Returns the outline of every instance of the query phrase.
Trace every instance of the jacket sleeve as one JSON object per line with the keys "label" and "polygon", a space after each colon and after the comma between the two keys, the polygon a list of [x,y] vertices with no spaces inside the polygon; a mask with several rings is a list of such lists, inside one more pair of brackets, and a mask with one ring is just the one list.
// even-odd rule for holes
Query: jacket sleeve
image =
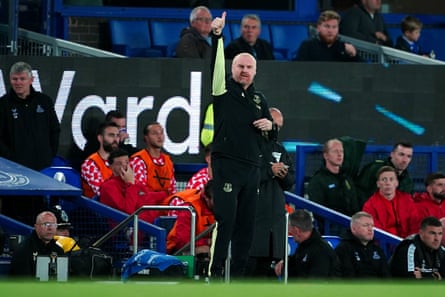
{"label": "jacket sleeve", "polygon": [[181,248],[190,241],[190,236],[191,228],[190,224],[191,216],[189,212],[187,211],[179,211],[177,215],[176,226],[176,249],[180,249]]}
{"label": "jacket sleeve", "polygon": [[340,263],[340,268],[342,277],[354,277],[356,276],[354,263],[353,263],[351,251],[348,250],[348,246],[345,244],[341,243],[336,247],[335,251],[339,259]]}
{"label": "jacket sleeve", "polygon": [[212,67],[213,65],[212,72],[212,96],[218,96],[223,94],[226,92],[225,75],[225,60],[224,53],[223,40],[222,36],[212,36]]}
{"label": "jacket sleeve", "polygon": [[192,34],[187,34],[182,37],[178,43],[176,50],[176,53],[177,57],[182,58],[201,58],[198,48],[196,44],[196,41]]}
{"label": "jacket sleeve", "polygon": [[323,191],[324,186],[321,181],[319,177],[316,176],[318,175],[314,175],[309,182],[308,187],[308,192],[309,200],[313,201],[320,204],[324,205],[326,204],[326,200],[324,190]]}
{"label": "jacket sleeve", "polygon": [[100,201],[105,204],[109,206],[122,211],[128,214],[132,213],[136,210],[138,190],[138,186],[134,184],[125,185],[125,190],[123,194],[119,186],[116,182],[112,180],[108,180],[102,184],[101,189]]}
{"label": "jacket sleeve", "polygon": [[287,165],[289,166],[287,175],[282,179],[278,179],[279,183],[281,187],[284,191],[288,191],[292,188],[295,183],[295,165],[293,160],[291,156],[285,151],[284,147],[280,146],[282,150],[282,162]]}

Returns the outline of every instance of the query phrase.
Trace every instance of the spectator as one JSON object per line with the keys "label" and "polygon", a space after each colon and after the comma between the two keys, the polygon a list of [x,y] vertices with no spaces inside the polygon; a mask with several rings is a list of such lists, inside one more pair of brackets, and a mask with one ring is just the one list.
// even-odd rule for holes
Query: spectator
{"label": "spectator", "polygon": [[180,39],[176,48],[176,55],[180,58],[209,58],[211,55],[211,44],[209,35],[211,30],[212,15],[208,8],[204,6],[198,6],[191,11],[189,20],[190,22],[190,26],[182,30],[180,34]]}
{"label": "spectator", "polygon": [[395,48],[412,53],[420,55],[428,56],[428,53],[424,52],[419,44],[418,40],[421,34],[422,27],[423,25],[420,20],[415,17],[411,16],[406,16],[401,23],[401,27],[402,35],[397,38]]}
{"label": "spectator", "polygon": [[361,0],[361,3],[349,9],[344,15],[340,24],[340,33],[344,35],[376,44],[393,47],[393,43],[387,31],[386,25],[382,16],[379,12],[381,5],[381,0]]}
{"label": "spectator", "polygon": [[404,141],[395,143],[389,157],[384,160],[376,160],[364,166],[361,170],[355,181],[360,204],[362,206],[375,191],[377,188],[376,180],[377,181],[376,175],[379,169],[384,166],[390,166],[396,169],[398,181],[398,190],[408,193],[413,193],[414,185],[413,181],[411,178],[407,169],[413,157],[413,147],[411,143],[405,142]]}
{"label": "spectator", "polygon": [[359,211],[352,216],[351,219],[350,228],[342,238],[340,243],[335,249],[341,264],[342,276],[348,278],[386,278],[390,276],[389,269],[384,252],[374,241],[374,222],[371,215],[363,211]]}
{"label": "spectator", "polygon": [[393,277],[406,278],[443,280],[441,279],[445,274],[445,267],[444,262],[445,256],[444,251],[441,247],[441,243],[443,235],[443,228],[441,223],[437,218],[431,217],[425,217],[420,224],[420,229],[415,236],[405,239],[397,246],[390,263],[391,272]]}
{"label": "spectator", "polygon": [[[289,191],[295,183],[295,172],[294,163],[291,157],[280,143],[275,141],[265,141],[263,148],[263,162],[261,170],[260,192],[256,210],[254,235],[251,249],[249,255],[248,276],[275,276],[270,267],[272,262],[284,258],[285,245],[283,240],[286,236],[285,231],[285,200],[284,191]],[[269,110],[275,124],[281,130],[284,120],[282,114],[277,108],[270,108]]]}
{"label": "spectator", "polygon": [[36,266],[37,256],[49,256],[54,252],[58,255],[63,255],[64,251],[56,242],[54,239],[57,231],[57,220],[55,215],[49,211],[45,211],[38,214],[34,225],[34,229],[30,235],[22,241],[14,252],[12,257],[10,274],[13,276],[22,277],[36,277]]}
{"label": "spectator", "polygon": [[[108,159],[108,163],[112,172],[112,177],[103,182],[100,189],[101,193],[100,198],[100,202],[111,207],[129,214],[133,213],[142,206],[147,205],[161,205],[166,197],[167,196],[165,192],[150,192],[146,186],[136,180],[132,169],[129,165],[129,156],[128,152],[122,149],[117,149],[110,153]],[[140,218],[150,223],[154,223],[154,221],[159,214],[159,211],[150,210],[140,213]]]}
{"label": "spectator", "polygon": [[24,62],[18,62],[13,64],[10,70],[10,80],[11,88],[8,93],[0,98],[0,156],[18,163],[35,170],[39,171],[51,165],[51,161],[56,155],[58,150],[60,129],[59,122],[54,107],[54,103],[50,97],[42,93],[35,91],[32,85],[34,79],[31,66]]}
{"label": "spectator", "polygon": [[342,62],[359,61],[355,47],[351,44],[341,41],[338,36],[339,29],[340,15],[334,11],[328,10],[321,13],[317,22],[317,28],[318,36],[302,42],[297,52],[297,54],[294,60],[299,61],[335,61]]}
{"label": "spectator", "polygon": [[308,186],[308,191],[309,199],[322,205],[350,216],[359,210],[355,186],[351,177],[342,171],[342,166],[344,159],[343,143],[338,139],[331,139],[326,142],[323,147],[323,154],[324,164],[313,176],[310,180]]}
{"label": "spectator", "polygon": [[205,160],[208,166],[201,169],[192,176],[189,180],[186,186],[186,189],[194,189],[199,190],[203,189],[206,183],[211,179],[212,179],[211,158],[211,143],[204,148],[205,156]]}
{"label": "spectator", "polygon": [[445,175],[441,173],[432,173],[426,177],[425,182],[426,191],[421,193],[418,192],[414,193],[413,197],[416,207],[418,210],[420,218],[431,216],[435,217],[439,219],[445,216],[445,203],[443,203],[445,196]]}
{"label": "spectator", "polygon": [[100,187],[105,180],[112,176],[112,172],[107,161],[110,153],[114,150],[118,148],[119,132],[117,125],[112,122],[104,122],[99,127],[97,133],[97,138],[100,145],[99,149],[85,160],[81,166],[81,174],[83,195],[89,198],[96,196],[100,196]]}
{"label": "spectator", "polygon": [[212,60],[213,70],[212,91],[213,99],[215,131],[214,140],[212,146],[212,167],[214,184],[214,212],[217,223],[217,234],[212,261],[211,272],[211,277],[222,278],[224,271],[224,267],[230,240],[231,242],[232,263],[231,272],[233,276],[244,276],[253,235],[256,202],[259,188],[261,159],[261,144],[264,137],[271,138],[270,133],[276,133],[264,96],[256,91],[253,82],[256,72],[256,59],[248,53],[241,53],[232,60],[232,77],[226,80],[222,33],[225,23],[226,12],[223,12],[222,17],[215,18],[212,23],[213,37],[213,55]]}
{"label": "spectator", "polygon": [[375,226],[394,235],[404,238],[416,232],[419,221],[418,213],[410,194],[397,190],[398,183],[396,169],[390,166],[383,166],[377,173],[377,185],[378,189],[366,202],[363,207],[363,211],[368,212],[374,218]]}
{"label": "spectator", "polygon": [[244,52],[248,53],[255,57],[258,60],[274,60],[273,50],[271,44],[267,41],[263,39],[259,38],[261,31],[261,21],[258,15],[252,14],[248,14],[243,17],[241,23],[241,36],[233,40],[225,49],[225,55],[226,59],[233,59],[237,55]]}
{"label": "spectator", "polygon": [[[298,246],[294,254],[289,257],[288,266],[288,274],[290,277],[309,278],[326,278],[338,276],[340,272],[339,260],[336,254],[332,248],[321,236],[313,226],[313,219],[311,215],[307,210],[299,209],[289,215],[289,232],[298,244]],[[277,276],[282,275],[284,261],[282,260],[275,265],[275,272]]]}
{"label": "spectator", "polygon": [[[211,179],[202,190],[187,190],[182,193],[186,194],[182,196],[180,191],[174,195],[181,195],[184,202],[183,205],[187,206],[188,205],[194,207],[196,214],[196,223],[195,236],[197,236],[208,229],[215,221],[212,209],[213,209],[213,182]],[[177,215],[177,219],[173,227],[170,231],[167,238],[167,252],[171,254],[177,251],[190,242],[191,224],[191,215],[189,211],[178,211]],[[206,235],[195,242],[195,254],[205,254],[209,254],[210,249],[211,231]]]}
{"label": "spectator", "polygon": [[161,192],[165,192],[168,196],[176,192],[176,180],[175,180],[173,163],[168,155],[162,152],[165,138],[163,127],[158,122],[153,122],[146,125],[144,129],[144,141],[147,147],[132,155],[130,162],[134,172],[136,181],[148,187],[148,191]]}

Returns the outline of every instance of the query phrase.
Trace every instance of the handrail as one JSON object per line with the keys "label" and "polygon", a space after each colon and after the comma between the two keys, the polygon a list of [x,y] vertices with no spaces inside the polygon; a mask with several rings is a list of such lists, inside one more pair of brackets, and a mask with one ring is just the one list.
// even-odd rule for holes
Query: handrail
{"label": "handrail", "polygon": [[181,211],[188,210],[191,215],[191,221],[190,244],[190,255],[195,257],[195,248],[196,216],[196,212],[192,206],[168,206],[150,205],[146,205],[141,207],[133,213],[134,218],[133,247],[133,253],[135,254],[137,253],[138,239],[138,214],[144,211],[149,210],[177,210]]}

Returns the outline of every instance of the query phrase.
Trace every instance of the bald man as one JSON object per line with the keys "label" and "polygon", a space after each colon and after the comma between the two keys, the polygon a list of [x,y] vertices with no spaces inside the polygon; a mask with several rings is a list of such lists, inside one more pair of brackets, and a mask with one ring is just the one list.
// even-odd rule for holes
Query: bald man
{"label": "bald man", "polygon": [[259,191],[260,173],[262,162],[262,143],[276,136],[276,127],[273,123],[266,100],[262,94],[256,91],[253,83],[256,72],[256,60],[250,53],[241,53],[234,57],[231,68],[232,76],[226,80],[223,40],[221,34],[225,24],[225,11],[221,17],[215,18],[212,23],[213,39],[212,50],[213,80],[212,89],[214,112],[214,138],[212,146],[212,164],[214,184],[214,212],[217,223],[217,234],[213,254],[211,269],[211,277],[220,278],[224,275],[224,265],[230,241],[232,258],[231,272],[232,276],[240,277],[245,275],[249,249],[252,241],[255,218],[255,209]]}

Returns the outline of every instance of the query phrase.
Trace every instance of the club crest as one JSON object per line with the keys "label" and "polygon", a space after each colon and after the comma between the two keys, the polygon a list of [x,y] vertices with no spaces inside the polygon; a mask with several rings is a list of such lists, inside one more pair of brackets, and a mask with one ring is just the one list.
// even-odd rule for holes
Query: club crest
{"label": "club crest", "polygon": [[225,183],[223,187],[224,192],[225,192],[229,193],[232,192],[232,184],[230,183]]}

